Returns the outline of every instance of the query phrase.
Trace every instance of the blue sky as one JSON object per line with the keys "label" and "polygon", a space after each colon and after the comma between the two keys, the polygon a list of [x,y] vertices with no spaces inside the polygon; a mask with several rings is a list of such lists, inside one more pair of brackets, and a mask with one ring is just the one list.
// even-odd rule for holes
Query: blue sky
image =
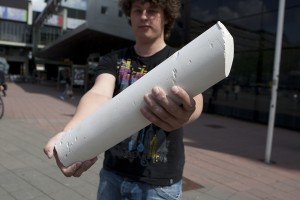
{"label": "blue sky", "polygon": [[36,11],[42,11],[43,9],[46,5],[47,4],[43,1],[45,0],[32,0],[33,10]]}

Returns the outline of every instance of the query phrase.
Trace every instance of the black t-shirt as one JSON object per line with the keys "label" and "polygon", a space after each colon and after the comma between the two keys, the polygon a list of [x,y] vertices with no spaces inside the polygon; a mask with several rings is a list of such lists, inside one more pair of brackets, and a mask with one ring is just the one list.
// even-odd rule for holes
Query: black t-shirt
{"label": "black t-shirt", "polygon": [[[183,130],[181,128],[171,132],[165,132],[160,128],[152,124],[144,128],[105,152],[105,157],[103,167],[108,170],[112,171],[124,177],[134,180],[146,182],[155,185],[159,185],[163,186],[170,185],[180,180],[182,176],[184,164],[184,159]],[[116,77],[115,95],[117,94],[133,83],[174,53],[177,50],[166,45],[166,47],[150,57],[141,57],[136,54],[133,47],[126,48],[109,54],[103,57],[99,63],[96,74],[109,73]]]}

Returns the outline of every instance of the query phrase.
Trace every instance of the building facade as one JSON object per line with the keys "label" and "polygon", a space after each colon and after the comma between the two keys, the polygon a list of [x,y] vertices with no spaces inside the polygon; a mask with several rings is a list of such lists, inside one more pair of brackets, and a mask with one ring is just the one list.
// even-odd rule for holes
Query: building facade
{"label": "building facade", "polygon": [[[256,122],[267,123],[269,115],[274,61],[278,11],[278,5],[279,1],[269,0],[221,0],[201,1],[191,0],[190,31],[191,40],[204,30],[217,21],[221,21],[226,26],[233,36],[235,43],[235,51],[234,60],[230,76],[204,93],[205,101],[205,111]],[[283,38],[279,80],[276,120],[275,125],[293,129],[300,130],[300,32],[300,1],[286,0]]]}
{"label": "building facade", "polygon": [[22,70],[23,64],[26,60],[26,55],[32,43],[31,38],[31,24],[32,20],[31,15],[29,15],[31,7],[27,1],[10,1],[0,0],[0,57],[4,58],[9,62],[10,66],[10,73],[18,73]]}
{"label": "building facade", "polygon": [[53,13],[48,13],[45,19],[41,20],[43,24],[37,24],[39,17],[41,17],[42,12],[38,11],[34,11],[31,0],[9,0],[0,0],[0,56],[6,59],[10,65],[9,74],[13,77],[25,77],[31,75],[31,68],[38,68],[38,73],[34,75],[43,75],[45,79],[55,79],[57,76],[58,66],[70,66],[70,60],[49,59],[37,56],[36,53],[48,46],[69,32],[75,29],[86,21],[86,5],[80,5],[80,7],[72,6],[73,4],[64,1],[58,6],[53,9],[48,9]]}

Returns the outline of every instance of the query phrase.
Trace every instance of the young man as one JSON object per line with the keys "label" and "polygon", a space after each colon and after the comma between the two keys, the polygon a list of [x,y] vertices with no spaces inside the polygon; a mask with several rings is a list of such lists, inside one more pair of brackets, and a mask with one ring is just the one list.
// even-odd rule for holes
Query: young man
{"label": "young man", "polygon": [[[103,167],[100,173],[100,182],[98,190],[98,199],[180,199],[182,194],[182,176],[184,164],[183,126],[193,121],[199,117],[202,111],[203,101],[201,93],[194,98],[189,96],[186,91],[176,85],[170,89],[181,101],[180,105],[171,100],[160,87],[154,87],[151,93],[144,96],[145,105],[141,110],[143,116],[153,123],[144,128],[127,139],[106,151]],[[173,54],[176,50],[166,45],[165,40],[179,15],[180,5],[180,0],[121,0],[120,5],[124,12],[129,18],[129,22],[136,37],[136,45],[106,55],[99,63],[98,72],[94,85],[81,99],[74,117],[66,126],[64,130],[68,130],[90,114],[98,107],[141,77]],[[65,176],[73,176],[78,177],[95,163],[97,158],[82,162],[76,163],[68,167],[64,167],[57,158],[54,147],[55,142],[65,133],[61,132],[49,140],[44,149],[49,158],[55,157],[57,164]]]}

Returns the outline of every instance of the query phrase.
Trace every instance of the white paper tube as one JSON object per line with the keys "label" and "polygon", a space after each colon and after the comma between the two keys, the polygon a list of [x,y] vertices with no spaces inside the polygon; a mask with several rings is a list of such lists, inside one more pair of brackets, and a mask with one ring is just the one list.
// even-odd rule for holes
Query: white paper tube
{"label": "white paper tube", "polygon": [[57,142],[55,147],[59,158],[64,166],[68,166],[75,162],[87,160],[96,156],[120,142],[151,123],[144,118],[139,109],[144,105],[143,97],[146,93],[150,92],[153,87],[158,86],[164,89],[173,99],[170,89],[173,85],[177,85],[185,89],[191,95],[195,96],[228,76],[233,62],[234,48],[233,38],[222,23],[219,22],[213,26],[174,54],[122,92],[100,107],[92,114],[73,128],[64,134],[60,141]]}

